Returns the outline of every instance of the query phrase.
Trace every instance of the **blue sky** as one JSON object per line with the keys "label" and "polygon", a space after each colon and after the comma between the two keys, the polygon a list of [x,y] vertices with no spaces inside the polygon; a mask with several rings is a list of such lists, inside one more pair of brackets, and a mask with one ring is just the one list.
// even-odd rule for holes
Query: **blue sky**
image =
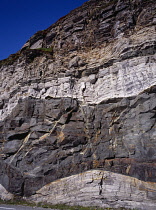
{"label": "blue sky", "polygon": [[88,0],[0,0],[0,56],[0,60],[7,58],[11,54],[16,53],[31,36],[39,30],[43,30],[47,28],[61,17],[67,14],[72,10],[86,2]]}

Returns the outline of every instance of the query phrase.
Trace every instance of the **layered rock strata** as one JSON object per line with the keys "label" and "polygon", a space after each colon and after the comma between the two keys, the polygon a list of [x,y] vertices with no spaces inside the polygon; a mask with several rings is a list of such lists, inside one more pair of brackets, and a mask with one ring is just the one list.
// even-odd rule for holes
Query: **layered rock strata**
{"label": "layered rock strata", "polygon": [[70,205],[96,206],[100,206],[104,208],[108,208],[112,207],[113,209],[122,207],[130,209],[146,209],[155,210],[155,202],[152,203],[151,200],[154,196],[150,193],[156,190],[156,184],[148,182],[144,182],[135,178],[123,175],[101,170],[96,170],[92,171],[88,171],[81,174],[75,175],[55,181],[45,186],[37,191],[35,195],[31,196],[30,200],[33,201],[47,202],[48,197],[49,202],[58,203],[64,203]]}
{"label": "layered rock strata", "polygon": [[[113,199],[117,199],[113,203],[114,207],[124,206],[124,202],[128,208],[153,209],[156,201],[156,190],[155,186],[156,178],[156,34],[156,4],[154,0],[147,1],[143,0],[125,1],[91,0],[64,17],[44,31],[37,32],[23,47],[19,52],[0,62],[0,144],[1,148],[0,155],[0,183],[6,190],[15,195],[29,197],[38,201],[42,200],[54,203],[64,202],[70,204],[92,205],[92,198],[95,194],[96,205],[103,206],[112,206],[111,201],[106,194],[111,188]],[[62,193],[66,188],[60,188],[55,199],[51,200],[47,191],[47,184],[57,187],[58,179],[62,180],[62,185],[67,184],[66,180],[74,180],[75,194],[68,196],[71,188],[67,186],[67,196],[62,197]],[[98,176],[102,171],[110,176],[110,184],[103,182],[106,192],[101,195],[94,185],[86,185],[88,176]],[[85,181],[81,183],[79,173],[85,172]],[[84,201],[81,196],[81,187],[85,190]],[[144,193],[140,186],[144,186]],[[122,186],[121,179],[125,180]],[[141,203],[144,199],[144,208]],[[133,186],[134,182],[140,183]],[[126,188],[123,194],[122,188]],[[53,188],[48,188],[51,192]],[[78,198],[73,200],[74,196]]]}

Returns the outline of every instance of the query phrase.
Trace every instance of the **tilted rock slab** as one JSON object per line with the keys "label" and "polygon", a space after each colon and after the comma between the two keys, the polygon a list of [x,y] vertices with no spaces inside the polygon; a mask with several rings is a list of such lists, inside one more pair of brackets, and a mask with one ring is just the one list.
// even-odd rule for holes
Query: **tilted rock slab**
{"label": "tilted rock slab", "polygon": [[1,185],[0,186],[0,198],[3,200],[10,200],[14,198],[14,195],[10,193]]}
{"label": "tilted rock slab", "polygon": [[[112,193],[115,192],[116,186],[120,186],[122,176],[126,187],[124,192],[118,188],[118,199],[112,203],[108,198],[108,193],[99,195],[96,186],[97,206],[124,206],[123,199],[127,207],[143,209],[142,200],[144,200],[144,204],[153,207],[156,199],[155,188],[150,186],[152,182],[155,187],[156,177],[156,29],[156,2],[152,0],[147,1],[143,0],[114,0],[90,0],[45,30],[35,33],[19,52],[0,62],[0,183],[6,190],[14,195],[33,198],[36,202],[44,198],[37,193],[45,191],[49,183],[56,184],[58,179],[65,180],[71,180],[75,177],[80,177],[79,173],[84,173],[86,177],[92,173],[95,177],[98,170],[108,173],[112,181],[110,186],[106,184],[107,192],[111,189]],[[84,200],[80,198],[79,189],[85,186],[86,181],[81,183],[77,181],[77,198],[74,202],[70,196],[61,197],[56,199],[57,203],[62,202],[71,204],[92,205],[92,191],[87,190]],[[141,184],[153,190],[142,192]],[[131,190],[130,186],[136,179],[138,184]],[[48,193],[44,200],[50,202]],[[115,199],[115,193],[112,198]]]}

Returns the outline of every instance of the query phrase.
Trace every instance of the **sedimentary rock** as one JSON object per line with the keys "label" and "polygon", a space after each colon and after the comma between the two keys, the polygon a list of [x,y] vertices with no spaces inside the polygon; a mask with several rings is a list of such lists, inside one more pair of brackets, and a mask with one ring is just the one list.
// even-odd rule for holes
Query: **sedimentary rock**
{"label": "sedimentary rock", "polygon": [[[36,33],[23,47],[19,52],[0,62],[0,144],[1,148],[0,155],[0,182],[6,190],[13,194],[43,201],[42,197],[38,198],[38,192],[46,193],[47,184],[57,187],[57,180],[71,180],[75,177],[80,177],[79,173],[86,172],[86,177],[97,174],[97,169],[109,174],[112,184],[108,186],[104,181],[106,192],[110,189],[115,191],[118,184],[117,202],[113,203],[114,207],[123,206],[125,201],[127,207],[145,209],[147,205],[152,209],[156,202],[156,191],[155,187],[156,177],[156,55],[156,4],[154,0],[147,1],[143,0],[125,1],[90,0],[45,30]],[[92,205],[92,199],[94,192],[90,191],[90,185],[78,182],[78,190],[75,195],[79,199],[74,201],[69,197],[60,198],[70,204]],[[111,200],[105,194],[99,195],[95,186],[97,205],[102,206],[111,206]],[[83,195],[85,200],[81,200],[80,190],[82,186],[88,193]],[[140,184],[129,190],[135,179]],[[58,191],[58,197],[50,202],[61,202]],[[49,195],[43,195],[45,201],[49,202]],[[146,190],[142,193],[141,185],[146,186]],[[60,188],[60,196],[64,188]],[[120,179],[124,179],[123,186]],[[122,190],[125,186],[124,196]],[[120,202],[123,196],[124,202]],[[140,203],[144,200],[144,206]],[[139,197],[132,196],[133,193]],[[112,198],[115,199],[115,193]]]}
{"label": "sedimentary rock", "polygon": [[150,200],[154,198],[151,192],[156,191],[156,184],[142,181],[131,177],[106,171],[96,170],[88,171],[83,173],[58,180],[51,183],[38,190],[35,195],[31,196],[30,200],[33,201],[47,202],[47,198],[50,202],[57,204],[58,203],[64,203],[70,205],[96,206],[118,208],[122,207],[127,208],[151,209],[155,210],[155,203]]}

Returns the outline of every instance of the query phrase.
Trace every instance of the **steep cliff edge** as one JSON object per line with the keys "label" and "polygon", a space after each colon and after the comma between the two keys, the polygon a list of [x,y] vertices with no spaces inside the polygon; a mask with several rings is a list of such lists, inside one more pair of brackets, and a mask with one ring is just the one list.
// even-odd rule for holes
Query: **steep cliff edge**
{"label": "steep cliff edge", "polygon": [[153,210],[156,205],[156,4],[155,0],[90,0],[58,21],[47,29],[36,33],[23,47],[19,52],[0,62],[0,178],[0,183],[8,197],[6,190],[14,195],[23,196],[30,200],[57,203],[63,202],[72,205],[95,205],[105,207],[123,207]]}

